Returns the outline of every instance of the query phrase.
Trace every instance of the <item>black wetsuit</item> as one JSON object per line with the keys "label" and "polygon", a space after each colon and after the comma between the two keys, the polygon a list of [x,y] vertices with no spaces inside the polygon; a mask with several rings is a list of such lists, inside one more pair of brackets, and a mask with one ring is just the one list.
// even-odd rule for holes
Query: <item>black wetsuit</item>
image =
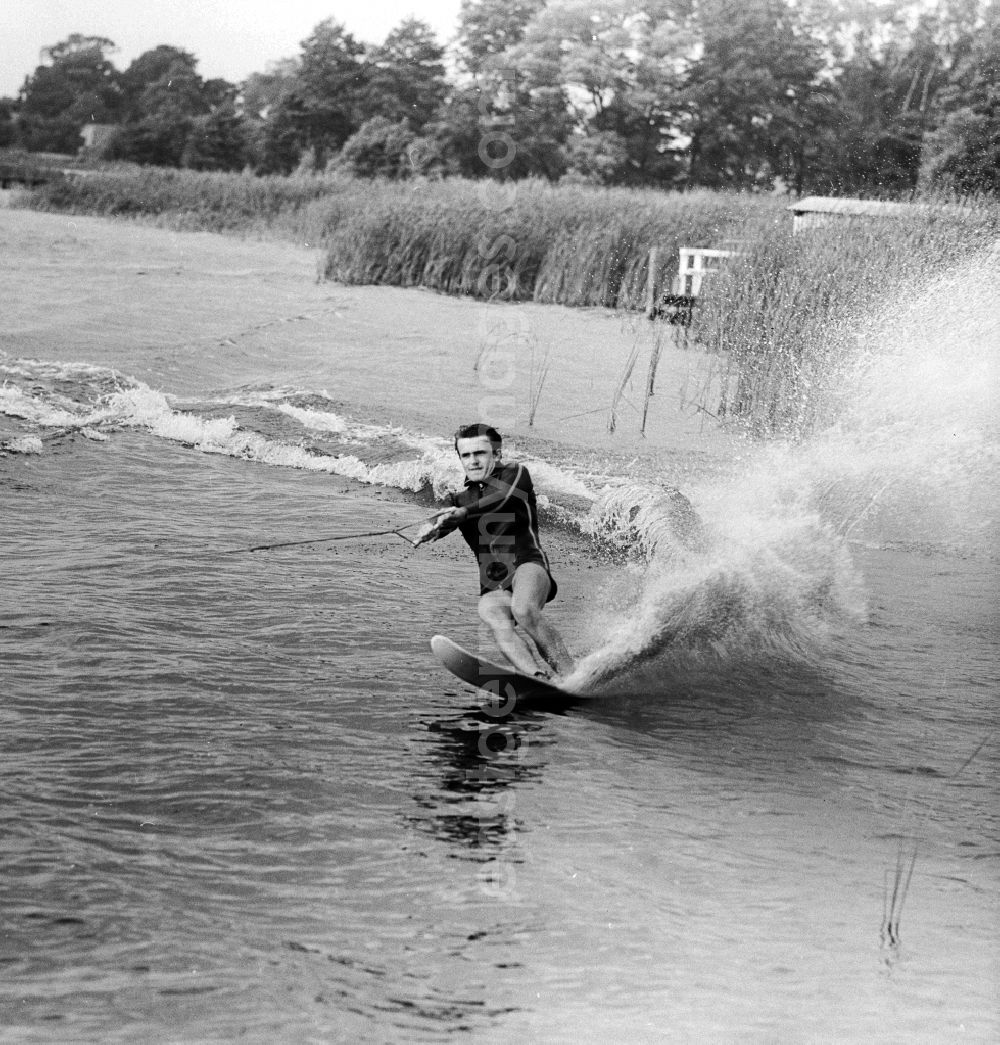
{"label": "black wetsuit", "polygon": [[483,481],[466,480],[465,489],[449,496],[452,505],[466,510],[467,516],[460,521],[445,526],[446,531],[457,527],[477,558],[479,565],[481,594],[496,590],[511,590],[515,570],[524,563],[533,562],[542,566],[549,575],[550,588],[546,601],[551,601],[558,590],[539,540],[536,501],[531,479],[527,469],[521,464],[500,465]]}

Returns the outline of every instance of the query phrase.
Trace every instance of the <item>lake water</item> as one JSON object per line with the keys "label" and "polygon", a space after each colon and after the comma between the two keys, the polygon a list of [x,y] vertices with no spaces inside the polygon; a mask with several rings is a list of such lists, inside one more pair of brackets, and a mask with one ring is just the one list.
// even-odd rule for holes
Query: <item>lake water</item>
{"label": "lake water", "polygon": [[374,425],[339,410],[320,387],[287,383],[296,361],[276,357],[272,382],[221,384],[190,351],[182,390],[143,383],[140,350],[111,367],[69,354],[41,360],[0,352],[1,461],[0,714],[3,786],[0,900],[0,1039],[7,1041],[990,1041],[998,1038],[998,694],[996,316],[1000,279],[991,261],[964,279],[962,315],[934,319],[933,295],[903,303],[850,390],[839,426],[799,446],[753,450],[720,478],[719,461],[684,489],[707,528],[704,548],[679,539],[655,464],[641,473],[609,456],[599,473],[558,447],[527,459],[546,502],[547,543],[561,588],[550,612],[582,660],[574,683],[605,693],[561,712],[495,717],[433,661],[427,641],[436,631],[488,648],[475,623],[475,567],[457,538],[415,553],[394,534],[245,553],[253,545],[390,529],[418,521],[457,472],[446,440],[395,426],[390,404]]}

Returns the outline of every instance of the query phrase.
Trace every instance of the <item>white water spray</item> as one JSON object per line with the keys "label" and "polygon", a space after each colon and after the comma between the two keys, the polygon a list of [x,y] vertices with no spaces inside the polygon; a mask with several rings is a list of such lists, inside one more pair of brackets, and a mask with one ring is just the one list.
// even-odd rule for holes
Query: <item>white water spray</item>
{"label": "white water spray", "polygon": [[637,519],[653,534],[651,564],[635,581],[626,605],[600,625],[608,640],[582,661],[570,682],[583,688],[639,670],[650,680],[671,661],[693,655],[745,656],[773,652],[811,659],[818,656],[829,633],[864,618],[866,597],[849,552],[850,542],[928,550],[943,554],[995,554],[998,532],[995,508],[1000,490],[1000,422],[997,411],[997,363],[1000,348],[1000,256],[994,253],[947,275],[888,310],[866,329],[852,379],[842,389],[842,410],[837,425],[800,444],[771,444],[750,455],[727,479],[688,490],[711,538],[703,549],[685,548],[683,542],[663,540],[664,519]]}

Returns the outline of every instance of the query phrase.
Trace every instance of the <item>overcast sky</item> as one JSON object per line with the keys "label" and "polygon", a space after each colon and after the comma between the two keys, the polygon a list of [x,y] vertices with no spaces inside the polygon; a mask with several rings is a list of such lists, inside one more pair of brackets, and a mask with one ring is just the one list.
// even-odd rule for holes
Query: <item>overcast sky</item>
{"label": "overcast sky", "polygon": [[389,31],[411,15],[429,24],[443,45],[455,36],[460,0],[0,0],[0,96],[14,96],[40,63],[40,50],[66,39],[72,33],[111,38],[120,49],[111,58],[116,67],[123,70],[136,56],[161,44],[175,45],[195,55],[202,78],[221,77],[236,83],[275,60],[299,54],[301,42],[319,22],[329,17],[341,22],[360,42],[381,43]]}

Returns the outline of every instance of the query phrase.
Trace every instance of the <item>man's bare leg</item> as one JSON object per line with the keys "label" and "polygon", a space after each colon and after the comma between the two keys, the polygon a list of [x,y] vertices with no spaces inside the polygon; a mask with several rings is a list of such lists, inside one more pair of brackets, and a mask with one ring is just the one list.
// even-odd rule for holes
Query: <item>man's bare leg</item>
{"label": "man's bare leg", "polygon": [[567,674],[572,670],[574,662],[559,633],[551,623],[545,619],[542,612],[548,597],[551,583],[548,572],[538,563],[525,563],[518,567],[514,575],[511,611],[514,620],[532,639],[541,655],[550,667],[559,674]]}
{"label": "man's bare leg", "polygon": [[529,645],[516,629],[512,608],[512,597],[510,591],[496,590],[482,595],[479,602],[479,614],[481,619],[489,625],[499,648],[516,670],[529,676],[533,676],[542,669]]}

